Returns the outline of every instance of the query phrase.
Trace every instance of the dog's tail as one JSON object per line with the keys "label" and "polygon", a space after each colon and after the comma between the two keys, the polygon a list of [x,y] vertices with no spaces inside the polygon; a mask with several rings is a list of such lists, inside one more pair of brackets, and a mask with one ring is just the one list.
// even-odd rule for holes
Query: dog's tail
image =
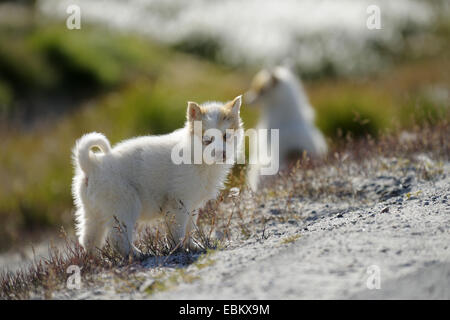
{"label": "dog's tail", "polygon": [[110,144],[107,138],[101,133],[94,132],[83,135],[77,142],[73,150],[73,158],[75,163],[78,164],[82,171],[87,174],[91,171],[98,161],[97,157],[95,153],[91,152],[91,148],[98,147],[104,154],[109,153],[111,149]]}

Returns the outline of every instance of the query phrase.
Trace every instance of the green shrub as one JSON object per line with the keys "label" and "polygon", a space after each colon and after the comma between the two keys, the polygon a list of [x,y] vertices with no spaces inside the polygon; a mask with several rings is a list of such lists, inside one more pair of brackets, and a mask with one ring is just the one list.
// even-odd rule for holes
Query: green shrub
{"label": "green shrub", "polygon": [[369,135],[376,137],[379,132],[392,125],[392,116],[394,109],[390,100],[380,95],[369,92],[361,92],[357,90],[347,88],[340,92],[336,92],[320,97],[320,101],[316,103],[317,111],[317,124],[322,131],[328,136],[335,137],[341,134],[346,135],[349,133],[354,137],[359,137]]}
{"label": "green shrub", "polygon": [[161,62],[166,61],[170,56],[170,52],[146,41],[140,37],[108,32],[102,29],[95,29],[85,25],[82,30],[68,30],[60,25],[48,24],[19,28],[12,31],[0,26],[0,73],[5,84],[21,96],[36,92],[42,93],[43,90],[58,91],[88,90],[92,92],[96,89],[106,89],[122,84],[139,75],[154,77],[159,73]]}
{"label": "green shrub", "polygon": [[32,34],[31,40],[36,49],[57,69],[61,80],[70,85],[86,86],[95,85],[108,87],[119,83],[121,70],[119,63],[109,54],[105,45],[108,39],[95,32],[74,31],[63,28],[49,28],[49,29],[36,32]]}
{"label": "green shrub", "polygon": [[5,114],[7,114],[10,110],[13,97],[13,95],[12,91],[7,84],[3,82],[0,79],[0,115]]}
{"label": "green shrub", "polygon": [[221,46],[219,41],[208,35],[199,33],[191,35],[188,39],[184,38],[177,43],[173,45],[173,48],[180,51],[191,54],[214,61],[220,60],[220,56]]}
{"label": "green shrub", "polygon": [[428,97],[423,95],[419,95],[414,97],[415,98],[410,100],[399,110],[399,118],[402,126],[410,126],[413,124],[423,125],[424,124],[434,124],[440,120],[441,120],[449,115],[449,109],[450,105],[447,100],[447,105],[443,102],[434,101]]}
{"label": "green shrub", "polygon": [[13,89],[17,91],[28,90],[26,91],[44,89],[50,87],[55,84],[55,75],[54,71],[41,56],[36,53],[26,40],[24,34],[14,34],[0,31],[0,73],[4,81]]}

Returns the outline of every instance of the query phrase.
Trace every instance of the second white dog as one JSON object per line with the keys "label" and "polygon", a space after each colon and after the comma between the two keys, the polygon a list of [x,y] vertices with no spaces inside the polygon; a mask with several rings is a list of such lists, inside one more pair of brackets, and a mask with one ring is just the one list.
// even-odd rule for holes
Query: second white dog
{"label": "second white dog", "polygon": [[[240,119],[241,95],[228,103],[224,104],[215,102],[199,105],[193,102],[188,102],[187,119],[185,127],[166,135],[140,137],[124,141],[112,148],[104,135],[97,133],[90,133],[78,140],[73,151],[76,172],[73,181],[72,189],[76,207],[77,232],[81,245],[88,251],[92,252],[96,247],[101,248],[107,235],[122,254],[126,255],[130,253],[139,254],[138,250],[133,246],[133,238],[135,223],[141,215],[152,218],[166,214],[173,216],[173,222],[169,225],[170,233],[176,241],[181,241],[185,247],[196,249],[189,235],[194,225],[192,213],[207,201],[216,197],[223,185],[232,164],[175,164],[172,160],[172,153],[175,146],[190,150],[194,135],[194,121],[200,121],[203,129],[200,139],[203,150],[214,140],[204,134],[207,129],[216,128],[225,134],[227,129],[234,129],[237,135],[241,133],[242,123]],[[225,150],[220,154],[216,149],[216,156],[221,159],[225,157]],[[94,153],[90,150],[96,146],[101,152]]]}
{"label": "second white dog", "polygon": [[[279,161],[279,169],[286,169],[290,163],[295,162],[299,155],[305,150],[309,156],[316,157],[324,155],[327,151],[327,145],[324,136],[314,124],[315,113],[309,102],[308,98],[299,79],[287,68],[279,66],[272,71],[263,70],[256,74],[252,82],[250,90],[246,93],[246,100],[248,104],[257,103],[261,103],[261,117],[257,125],[257,129],[279,129],[279,159],[270,159],[270,161]],[[261,164],[250,165],[248,173],[248,181],[251,188],[256,190],[261,179],[260,170]],[[251,150],[255,151],[264,148],[271,150],[270,144],[273,142],[268,142],[269,146],[264,145],[264,141],[259,140]]]}

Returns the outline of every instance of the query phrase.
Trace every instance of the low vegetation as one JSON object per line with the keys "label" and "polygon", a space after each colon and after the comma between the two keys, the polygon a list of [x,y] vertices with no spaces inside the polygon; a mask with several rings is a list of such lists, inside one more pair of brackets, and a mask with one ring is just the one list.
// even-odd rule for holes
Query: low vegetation
{"label": "low vegetation", "polygon": [[[347,179],[360,173],[364,175],[393,170],[409,170],[414,166],[418,178],[431,181],[443,174],[441,161],[450,161],[450,146],[447,138],[450,133],[450,124],[448,120],[443,120],[431,125],[418,126],[408,132],[411,138],[404,140],[404,134],[388,135],[381,135],[378,140],[366,137],[358,140],[348,139],[340,145],[334,146],[330,156],[321,161],[304,158],[290,171],[284,172],[268,183],[256,194],[248,190],[243,179],[233,179],[234,189],[224,190],[216,201],[212,201],[200,212],[198,226],[194,233],[194,239],[207,252],[202,254],[191,254],[180,249],[171,238],[164,235],[164,224],[151,226],[143,225],[139,227],[139,236],[135,244],[146,255],[143,259],[150,268],[171,265],[175,272],[159,277],[144,291],[152,293],[171,288],[181,282],[195,281],[197,277],[182,268],[193,263],[199,270],[214,265],[213,250],[225,250],[232,243],[227,240],[246,240],[254,238],[258,241],[266,241],[265,225],[272,220],[280,224],[305,218],[304,214],[290,205],[295,202],[312,201],[325,201],[330,202],[367,196],[353,189],[351,183],[346,183]],[[133,278],[142,267],[139,261],[123,258],[108,244],[94,256],[86,254],[76,241],[62,230],[63,246],[49,248],[49,258],[36,261],[26,269],[15,272],[3,272],[0,276],[0,298],[15,299],[33,296],[50,298],[55,290],[64,288],[68,275],[66,271],[68,266],[75,265],[82,266],[83,285],[94,285],[102,280],[95,276],[100,273],[112,273],[124,278]],[[269,215],[262,215],[258,209],[273,198],[277,198],[277,212]],[[416,160],[418,155],[425,155],[433,159],[434,164],[425,164]],[[284,238],[281,244],[288,244],[297,240],[301,234]],[[391,163],[394,167],[390,168],[385,160],[394,158],[398,160]],[[405,199],[412,196],[406,192]]]}
{"label": "low vegetation", "polygon": [[[73,32],[54,24],[23,27],[13,32],[6,27],[0,28],[0,43],[14,45],[0,45],[0,104],[4,112],[0,127],[2,150],[0,157],[0,178],[8,182],[0,185],[0,250],[8,248],[23,236],[18,235],[35,230],[54,229],[62,225],[70,230],[73,224],[70,188],[72,172],[70,153],[76,139],[86,132],[97,131],[105,133],[112,143],[137,135],[167,133],[183,125],[185,115],[186,101],[226,100],[244,92],[255,70],[237,70],[210,63],[157,45],[138,37],[122,34],[113,34],[97,28],[89,27]],[[441,98],[440,90],[448,90],[448,61],[438,58],[399,67],[389,73],[366,79],[319,80],[306,83],[311,100],[317,111],[317,124],[333,142],[344,136],[363,137],[368,134],[375,138],[381,133],[410,127],[412,123],[432,122],[445,116],[449,101]],[[257,109],[244,106],[242,116],[247,128],[252,127],[257,121]],[[21,121],[19,115],[27,114],[29,105],[35,105],[33,115]],[[51,100],[62,92],[66,97],[63,102]]]}
{"label": "low vegetation", "polygon": [[[0,21],[0,181],[0,242],[0,251],[22,245],[27,236],[47,230],[54,233],[62,226],[68,230],[69,237],[64,232],[65,249],[53,249],[48,261],[38,261],[27,270],[2,275],[0,281],[0,298],[17,298],[27,296],[31,290],[49,290],[66,279],[65,268],[71,264],[83,265],[85,274],[131,265],[106,249],[99,258],[87,256],[71,237],[73,226],[73,208],[70,190],[72,173],[71,150],[77,138],[89,131],[103,132],[113,144],[136,135],[166,133],[182,126],[185,118],[186,101],[227,100],[245,91],[255,70],[225,66],[215,59],[207,60],[198,57],[215,55],[217,48],[193,41],[168,48],[134,35],[115,33],[93,26],[84,25],[82,30],[71,32],[56,22],[40,23],[29,14],[15,21]],[[293,175],[302,179],[288,180],[288,175],[276,181],[291,188],[268,188],[256,198],[254,205],[263,204],[265,198],[280,197],[285,202],[283,210],[289,207],[289,199],[326,193],[332,196],[355,196],[342,186],[312,180],[327,165],[341,164],[349,157],[356,161],[378,156],[408,158],[416,152],[431,152],[439,159],[448,160],[450,63],[446,56],[450,49],[446,43],[438,53],[412,59],[396,59],[392,69],[369,76],[353,78],[318,77],[305,82],[305,87],[317,112],[316,124],[325,132],[332,149],[328,158],[322,162],[304,161]],[[202,211],[197,238],[204,248],[217,248],[224,244],[212,236],[217,229],[228,240],[237,229],[242,237],[254,237],[254,231],[248,224],[248,212],[256,212],[246,206],[228,190],[224,191],[219,200],[211,203]],[[138,246],[149,256],[170,256],[178,251],[155,229],[142,230]],[[246,128],[255,126],[259,110],[244,105],[242,115]],[[238,187],[244,194],[244,167],[236,167],[228,187]],[[440,22],[435,31],[439,36],[449,35],[449,25]],[[440,171],[423,168],[423,177],[431,178]],[[405,130],[409,138],[400,142],[399,137]],[[256,237],[263,240],[265,236],[263,232]],[[285,214],[276,219],[290,219]]]}

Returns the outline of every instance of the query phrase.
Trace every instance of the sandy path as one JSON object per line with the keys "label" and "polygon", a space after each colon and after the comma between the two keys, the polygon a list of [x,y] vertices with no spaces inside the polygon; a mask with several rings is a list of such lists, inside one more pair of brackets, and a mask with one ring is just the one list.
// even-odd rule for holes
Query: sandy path
{"label": "sandy path", "polygon": [[32,264],[34,260],[40,261],[39,260],[48,258],[49,254],[49,247],[57,245],[62,242],[52,235],[51,240],[45,241],[35,244],[24,245],[20,250],[13,250],[0,254],[0,272],[11,271],[15,271],[22,268],[23,269]]}
{"label": "sandy path", "polygon": [[[64,290],[55,294],[54,298],[97,299],[276,299],[342,299],[393,298],[450,299],[450,163],[444,163],[440,174],[430,180],[422,179],[413,165],[395,172],[375,172],[371,175],[351,177],[352,189],[364,192],[364,199],[354,198],[339,202],[325,203],[304,199],[293,204],[300,208],[304,215],[303,219],[270,220],[262,238],[262,232],[245,240],[236,240],[223,250],[216,250],[202,261],[203,266],[193,263],[184,267],[182,280],[150,295],[139,289],[142,283],[162,280],[152,280],[156,269],[154,261],[150,259],[142,264],[142,269],[134,276],[127,277],[125,281],[113,282],[114,275],[101,275],[104,283],[78,290]],[[280,200],[273,199],[266,203],[259,214],[267,216],[282,216]],[[369,276],[373,281],[373,270],[379,271],[380,289],[368,289]],[[176,264],[159,268],[171,272]],[[372,286],[377,282],[369,281]]]}
{"label": "sandy path", "polygon": [[[404,195],[379,203],[372,207],[357,209],[348,208],[336,213],[323,212],[321,217],[305,223],[298,232],[300,238],[290,245],[279,245],[276,238],[265,244],[255,244],[225,252],[218,252],[215,265],[197,282],[181,285],[175,290],[155,295],[159,298],[224,299],[329,299],[366,298],[427,298],[450,299],[450,206],[449,201],[450,179],[447,177],[435,183],[419,184],[412,188],[411,193],[418,193],[417,197],[412,196],[409,200],[404,200]],[[376,266],[380,273],[380,289],[368,290],[369,266]]]}

